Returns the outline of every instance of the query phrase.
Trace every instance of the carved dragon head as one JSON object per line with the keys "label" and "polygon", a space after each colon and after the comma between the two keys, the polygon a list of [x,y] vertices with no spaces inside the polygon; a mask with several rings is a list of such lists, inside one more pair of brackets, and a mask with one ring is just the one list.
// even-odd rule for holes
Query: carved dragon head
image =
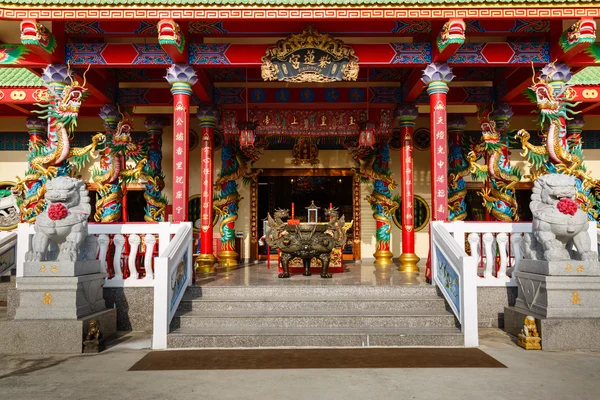
{"label": "carved dragon head", "polygon": [[161,44],[173,44],[179,48],[183,47],[183,38],[179,25],[173,20],[160,20],[157,25],[158,33],[158,39]]}
{"label": "carved dragon head", "polygon": [[50,53],[52,53],[56,47],[56,41],[54,37],[45,26],[33,19],[27,19],[22,21],[20,25],[21,35],[20,34],[21,43],[25,45],[38,45],[40,46]]}
{"label": "carved dragon head", "polygon": [[500,134],[496,128],[496,123],[491,118],[493,107],[490,111],[484,114],[483,109],[479,109],[477,114],[479,122],[481,127],[482,133],[482,137],[483,141],[487,144],[497,144],[500,140]]}
{"label": "carved dragon head", "polygon": [[91,66],[90,64],[83,75],[84,81],[80,86],[78,81],[73,79],[70,74],[70,65],[68,75],[72,83],[63,86],[62,91],[57,91],[53,88],[49,86],[48,90],[51,96],[51,102],[44,104],[35,104],[42,108],[42,110],[33,110],[34,113],[42,114],[41,119],[52,119],[52,126],[60,125],[65,127],[69,132],[73,131],[76,126],[78,114],[84,97],[87,91],[85,86],[86,82],[85,76]]}
{"label": "carved dragon head", "polygon": [[455,19],[449,21],[445,23],[440,34],[440,45],[444,46],[450,43],[462,43],[465,39],[465,35],[466,25],[464,21],[459,19]]}
{"label": "carved dragon head", "polygon": [[567,42],[568,45],[572,45],[582,43],[591,43],[595,42],[596,37],[595,33],[596,27],[596,22],[592,19],[580,19],[574,24],[570,27],[566,34]]}

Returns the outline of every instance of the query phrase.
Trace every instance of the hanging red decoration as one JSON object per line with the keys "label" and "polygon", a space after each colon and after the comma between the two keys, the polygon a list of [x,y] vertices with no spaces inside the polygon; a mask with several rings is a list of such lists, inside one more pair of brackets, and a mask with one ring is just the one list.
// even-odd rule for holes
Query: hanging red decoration
{"label": "hanging red decoration", "polygon": [[375,124],[371,122],[366,122],[361,125],[361,129],[359,135],[359,147],[368,147],[373,148],[375,141],[375,134],[376,130],[375,128]]}
{"label": "hanging red decoration", "polygon": [[256,123],[254,122],[241,122],[237,124],[240,136],[240,147],[254,147],[256,137],[255,133]]}

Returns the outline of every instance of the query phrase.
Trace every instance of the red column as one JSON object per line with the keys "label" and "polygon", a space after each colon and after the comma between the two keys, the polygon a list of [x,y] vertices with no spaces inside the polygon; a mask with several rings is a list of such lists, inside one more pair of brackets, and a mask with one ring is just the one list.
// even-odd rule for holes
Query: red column
{"label": "red column", "polygon": [[418,114],[418,110],[413,105],[403,105],[397,109],[396,114],[399,124],[402,145],[401,150],[401,172],[400,181],[402,197],[401,210],[402,214],[402,253],[399,257],[400,267],[397,269],[402,272],[420,272],[417,264],[420,259],[415,253],[414,232],[414,190],[413,167],[413,131],[415,123],[414,121]]}
{"label": "red column", "polygon": [[[434,63],[427,66],[423,74],[422,80],[427,86],[427,92],[429,96],[430,102],[431,182],[431,194],[432,216],[432,221],[446,221],[448,218],[448,207],[447,182],[448,168],[447,149],[448,145],[447,130],[447,123],[446,96],[449,90],[448,84],[454,77],[452,70],[447,64],[439,63]],[[428,260],[426,272],[426,280],[431,281],[431,275],[430,260]]]}
{"label": "red column", "polygon": [[198,109],[197,116],[200,120],[201,136],[201,183],[200,187],[201,195],[201,215],[200,238],[200,252],[196,262],[196,269],[197,273],[210,273],[215,271],[215,264],[216,260],[213,254],[213,228],[212,224],[213,218],[213,179],[214,173],[213,158],[214,132],[218,118],[218,110],[211,106],[202,106]]}
{"label": "red column", "polygon": [[192,92],[191,86],[196,83],[197,79],[194,69],[186,64],[174,64],[167,71],[166,79],[172,86],[171,90],[174,99],[173,124],[173,174],[172,178],[173,198],[173,206],[172,221],[177,222],[188,221],[189,164],[189,98]]}

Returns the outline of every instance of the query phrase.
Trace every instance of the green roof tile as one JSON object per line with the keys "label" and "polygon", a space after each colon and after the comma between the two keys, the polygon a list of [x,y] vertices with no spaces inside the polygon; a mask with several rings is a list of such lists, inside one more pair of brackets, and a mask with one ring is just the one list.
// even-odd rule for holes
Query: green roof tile
{"label": "green roof tile", "polygon": [[569,82],[570,85],[600,85],[600,67],[587,67],[573,75],[572,79]]}
{"label": "green roof tile", "polygon": [[33,73],[28,70],[24,68],[0,68],[0,87],[43,87],[44,83],[42,79]]}
{"label": "green roof tile", "polygon": [[269,6],[298,7],[334,6],[403,6],[426,5],[439,5],[443,6],[458,5],[470,6],[477,5],[504,4],[526,4],[530,6],[554,3],[570,3],[575,4],[598,3],[598,0],[472,0],[0,0],[0,5],[21,5],[25,3],[28,7],[35,6],[64,6],[68,7],[85,6],[117,6],[121,7],[126,6],[136,7],[143,6],[184,6],[188,7],[199,6]]}

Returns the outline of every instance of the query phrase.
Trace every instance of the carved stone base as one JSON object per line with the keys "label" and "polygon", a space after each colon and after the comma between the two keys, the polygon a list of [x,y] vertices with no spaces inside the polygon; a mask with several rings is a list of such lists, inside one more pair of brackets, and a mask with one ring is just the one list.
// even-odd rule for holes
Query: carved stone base
{"label": "carved stone base", "polygon": [[20,303],[15,316],[15,320],[29,320],[33,319],[50,320],[76,320],[90,314],[105,310],[105,302],[103,298],[103,289],[106,273],[97,273],[88,275],[73,277],[21,277],[17,281]]}
{"label": "carved stone base", "polygon": [[23,276],[28,277],[71,277],[98,273],[103,272],[100,260],[87,260],[85,261],[53,261],[31,262],[24,262],[24,271]]}
{"label": "carved stone base", "polygon": [[518,296],[515,306],[519,309],[546,317],[585,318],[600,318],[600,277],[588,276],[550,276],[521,272],[515,272],[516,281],[518,286]]}
{"label": "carved stone base", "polygon": [[524,259],[519,262],[518,271],[521,272],[551,276],[600,276],[600,264],[595,261],[580,261],[576,260],[566,261],[547,261]]}
{"label": "carved stone base", "polygon": [[83,353],[90,354],[96,354],[104,350],[105,350],[105,343],[104,339],[100,339],[102,340],[85,340],[83,343]]}
{"label": "carved stone base", "polygon": [[517,345],[527,350],[541,350],[541,338],[539,337],[528,337],[524,335],[520,334],[518,336],[518,340]]}
{"label": "carved stone base", "polygon": [[117,310],[112,308],[74,320],[26,320],[0,321],[0,354],[82,354],[83,342],[87,336],[90,319],[99,321],[105,339],[110,339],[116,332],[116,322]]}
{"label": "carved stone base", "polygon": [[513,307],[505,307],[504,312],[504,329],[509,333],[517,337],[520,333],[523,326],[523,322],[526,316],[530,315],[535,318],[538,329],[541,339],[542,350],[547,351],[581,350],[592,351],[600,351],[600,318],[546,318],[528,311],[526,312]]}

